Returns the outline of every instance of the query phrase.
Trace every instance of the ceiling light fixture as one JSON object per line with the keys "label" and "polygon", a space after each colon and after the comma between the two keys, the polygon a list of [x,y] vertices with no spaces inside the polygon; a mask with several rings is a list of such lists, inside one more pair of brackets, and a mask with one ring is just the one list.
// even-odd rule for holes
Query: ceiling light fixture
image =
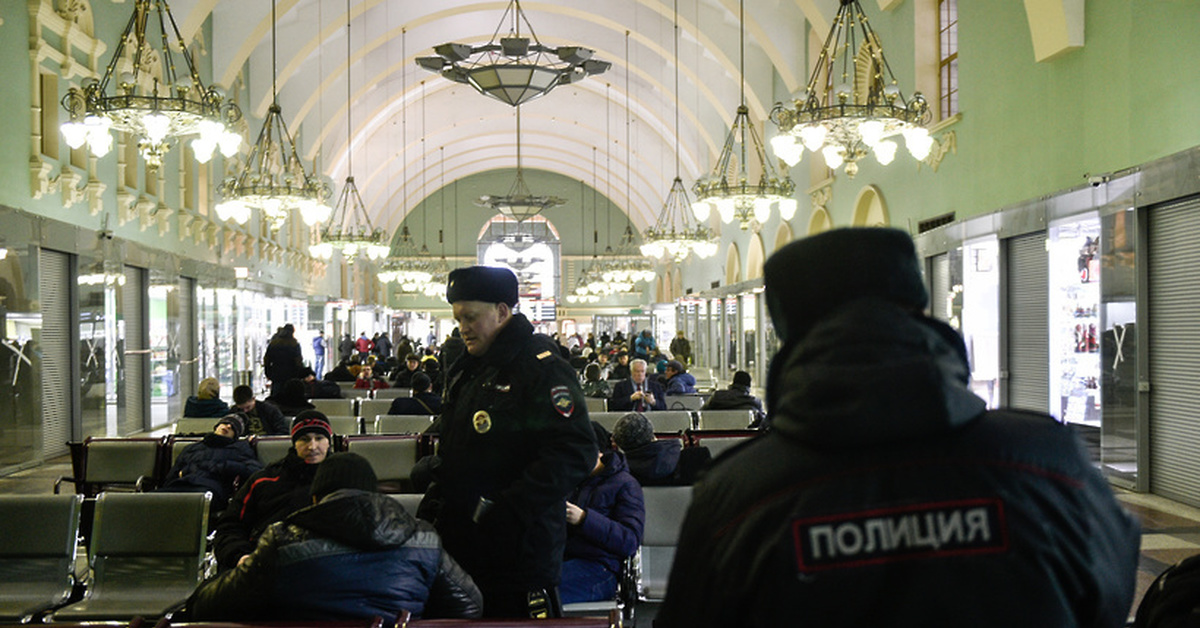
{"label": "ceiling light fixture", "polygon": [[678,0],[674,1],[675,119],[675,177],[656,222],[654,226],[646,229],[640,250],[643,255],[658,259],[671,258],[677,263],[684,261],[692,253],[703,259],[714,255],[718,248],[714,232],[701,224],[693,223],[690,208],[691,203],[680,175],[681,150],[680,145],[679,60]]}
{"label": "ceiling light fixture", "polygon": [[310,176],[301,162],[294,142],[282,117],[277,91],[276,30],[276,4],[272,1],[272,101],[257,140],[242,171],[235,177],[228,177],[217,188],[223,200],[215,208],[218,218],[244,224],[249,218],[251,209],[259,208],[268,220],[271,230],[278,230],[290,214],[298,211],[306,225],[312,226],[329,219],[333,211],[325,202],[331,195],[330,186],[315,175]]}
{"label": "ceiling light fixture", "polygon": [[[741,102],[712,174],[696,181],[693,188],[698,200],[691,207],[701,223],[707,221],[711,210],[715,207],[723,223],[729,224],[736,216],[742,230],[765,223],[770,217],[772,205],[777,205],[783,220],[791,220],[798,205],[791,197],[796,185],[786,174],[780,174],[767,156],[764,145],[750,118],[745,96],[745,51],[744,0],[739,1],[740,78]],[[756,182],[750,177],[757,174]],[[750,160],[756,168],[752,170]]]}
{"label": "ceiling light fixture", "polygon": [[351,61],[351,40],[350,1],[347,0],[347,27],[346,36],[347,58],[346,83],[347,109],[347,175],[346,180],[329,222],[321,234],[321,243],[310,246],[310,251],[315,257],[331,260],[334,248],[340,250],[347,263],[352,263],[359,252],[364,253],[370,260],[378,260],[387,256],[391,250],[384,229],[374,227],[355,182],[353,171]]}
{"label": "ceiling light fixture", "polygon": [[[575,82],[607,71],[612,65],[608,62],[593,59],[594,50],[576,46],[549,47],[541,43],[517,0],[512,0],[508,5],[491,39],[481,47],[455,43],[446,43],[433,47],[437,56],[417,58],[416,62],[423,69],[440,74],[449,80],[470,85],[481,93],[512,106],[517,106],[548,93],[556,86]],[[507,36],[497,39],[507,19],[512,17]],[[523,22],[532,38],[520,35]]]}
{"label": "ceiling light fixture", "polygon": [[521,108],[516,106],[516,138],[517,166],[516,179],[507,194],[503,196],[489,195],[482,196],[474,203],[479,206],[488,208],[508,218],[521,222],[529,219],[544,211],[565,204],[567,200],[554,196],[541,196],[533,195],[525,181],[523,175],[521,144]]}
{"label": "ceiling light fixture", "polygon": [[872,152],[881,165],[891,164],[898,145],[890,138],[901,134],[913,158],[925,160],[934,142],[924,126],[931,116],[927,102],[919,91],[908,99],[902,93],[886,59],[880,39],[870,26],[858,0],[841,0],[840,6],[805,89],[788,105],[777,103],[769,116],[781,133],[771,141],[776,155],[791,166],[799,162],[805,149],[821,153],[827,166],[834,170],[843,166],[847,175],[853,177],[859,169],[857,162]]}
{"label": "ceiling light fixture", "polygon": [[[64,139],[73,150],[87,144],[93,156],[102,157],[112,149],[112,131],[121,131],[136,136],[139,150],[151,170],[157,170],[170,146],[170,138],[199,134],[192,144],[194,155],[202,164],[210,160],[217,147],[227,158],[236,153],[242,138],[230,128],[242,118],[241,110],[215,86],[204,86],[191,55],[183,41],[166,0],[137,0],[131,17],[123,32],[102,78],[85,80],[81,89],[71,87],[61,102],[71,119],[60,126]],[[162,44],[161,49],[152,46],[147,36],[147,27],[158,26]],[[176,55],[183,59],[182,76],[177,72]],[[109,93],[109,88],[115,82],[119,93]],[[157,12],[157,19],[149,18],[152,12]]]}

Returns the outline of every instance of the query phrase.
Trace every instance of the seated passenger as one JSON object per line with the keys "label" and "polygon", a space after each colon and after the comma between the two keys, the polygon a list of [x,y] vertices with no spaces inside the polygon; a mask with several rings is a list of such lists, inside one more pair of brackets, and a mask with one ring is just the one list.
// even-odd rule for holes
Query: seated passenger
{"label": "seated passenger", "polygon": [[417,373],[421,371],[421,362],[419,357],[415,354],[410,353],[405,358],[405,362],[402,368],[396,370],[392,376],[392,382],[394,387],[412,387],[412,377]]}
{"label": "seated passenger", "polygon": [[697,392],[695,386],[696,381],[693,375],[686,372],[686,367],[680,362],[676,360],[671,360],[666,362],[665,371],[666,380],[665,395],[677,395],[694,394]]}
{"label": "seated passenger", "polygon": [[643,486],[670,485],[689,485],[694,483],[699,473],[712,457],[707,447],[682,447],[682,442],[676,438],[656,440],[651,423],[644,414],[630,413],[618,419],[614,426],[611,440],[624,453],[629,471]]}
{"label": "seated passenger", "polygon": [[334,381],[329,381],[317,378],[315,372],[310,368],[306,366],[300,369],[300,378],[304,382],[305,390],[305,396],[309,399],[338,399],[343,398],[340,386]]}
{"label": "seated passenger", "polygon": [[252,388],[246,385],[239,385],[233,389],[233,398],[235,406],[239,411],[246,415],[246,434],[263,435],[283,435],[289,432],[289,422],[277,407],[269,403],[260,403],[255,398]]}
{"label": "seated passenger", "polygon": [[234,412],[219,419],[212,432],[204,436],[202,441],[193,443],[182,450],[167,475],[167,479],[160,491],[169,492],[212,492],[210,511],[216,513],[224,509],[234,488],[235,481],[240,478],[244,480],[264,467],[249,444],[240,438],[246,434],[244,413]]}
{"label": "seated passenger", "polygon": [[190,396],[186,400],[184,410],[184,417],[208,417],[219,418],[228,414],[229,408],[228,404],[219,398],[219,383],[217,378],[203,378],[199,383],[196,395]]}
{"label": "seated passenger", "polygon": [[306,410],[316,408],[308,400],[304,381],[300,379],[293,379],[287,381],[280,390],[275,390],[264,400],[276,406],[285,417],[293,417]]}
{"label": "seated passenger", "polygon": [[612,389],[608,382],[601,378],[601,367],[596,363],[589,363],[584,369],[584,376],[585,380],[582,387],[584,395],[588,397],[599,398],[608,398],[612,396]]}
{"label": "seated passenger", "polygon": [[697,483],[680,533],[665,599],[656,617],[656,626],[794,626],[812,620],[824,626],[1124,627],[1137,582],[1140,538],[1138,522],[1124,510],[1073,429],[1045,414],[1021,410],[991,410],[969,387],[970,369],[963,339],[950,325],[923,314],[929,302],[920,259],[907,232],[888,228],[840,228],[804,238],[779,249],[764,265],[765,303],[783,346],[773,361],[767,391],[773,429],[720,457]]}
{"label": "seated passenger", "polygon": [[350,359],[342,359],[338,365],[324,375],[321,381],[344,382],[355,382],[356,376],[349,370]]}
{"label": "seated passenger", "polygon": [[768,427],[762,423],[766,416],[760,400],[749,392],[752,381],[749,372],[739,370],[735,372],[732,382],[728,388],[716,391],[701,407],[701,411],[708,410],[753,410],[755,418],[749,427],[753,428]]}
{"label": "seated passenger", "polygon": [[613,394],[608,403],[609,411],[626,411],[643,412],[653,410],[666,410],[665,391],[659,383],[647,375],[647,363],[643,360],[639,359],[630,362],[630,379],[617,382],[613,387]]}
{"label": "seated passenger", "polygon": [[374,375],[374,370],[372,366],[364,366],[360,371],[358,377],[355,382],[353,388],[358,389],[376,390],[390,388],[386,381]]}
{"label": "seated passenger", "polygon": [[221,569],[229,569],[243,561],[253,550],[260,536],[267,527],[309,504],[311,484],[318,467],[330,451],[333,434],[326,415],[316,410],[306,410],[299,413],[292,422],[291,437],[293,445],[283,459],[271,463],[243,483],[215,524],[215,534],[212,542],[214,554]]}
{"label": "seated passenger", "polygon": [[248,621],[368,619],[376,616],[385,618],[385,625],[393,625],[404,610],[415,619],[435,617],[476,618],[482,613],[482,596],[468,574],[443,549],[432,524],[414,519],[396,500],[376,492],[377,478],[368,461],[355,453],[332,454],[320,466],[311,484],[311,505],[268,527],[252,554],[237,567],[201,584],[187,602],[188,613],[193,621]]}
{"label": "seated passenger", "polygon": [[438,395],[442,394],[444,383],[444,375],[439,361],[431,355],[422,361],[421,365],[422,371],[431,379],[431,392]]}
{"label": "seated passenger", "polygon": [[566,505],[568,532],[559,587],[561,602],[565,604],[614,599],[623,561],[637,552],[643,537],[645,512],[642,488],[627,471],[624,456],[612,447],[610,434],[598,423],[592,422],[600,452],[591,475],[569,496]]}
{"label": "seated passenger", "polygon": [[441,398],[430,391],[431,383],[430,378],[425,373],[419,372],[411,378],[412,392],[412,397],[399,397],[394,399],[388,411],[389,415],[441,415],[442,403]]}

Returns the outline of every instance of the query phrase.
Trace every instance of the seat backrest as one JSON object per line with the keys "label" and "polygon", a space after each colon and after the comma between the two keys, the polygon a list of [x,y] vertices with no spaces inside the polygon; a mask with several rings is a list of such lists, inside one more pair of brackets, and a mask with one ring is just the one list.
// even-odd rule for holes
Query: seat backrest
{"label": "seat backrest", "polygon": [[327,399],[318,398],[308,400],[315,408],[323,413],[327,416],[358,416],[355,407],[356,399]]}
{"label": "seat backrest", "polygon": [[696,445],[705,447],[709,450],[711,457],[715,458],[729,449],[733,447],[746,442],[758,435],[756,434],[718,436],[699,438],[693,436],[693,440]]}
{"label": "seat backrest", "polygon": [[392,399],[362,399],[360,405],[358,415],[362,417],[374,417],[378,415],[386,415],[391,407]]}
{"label": "seat backrest", "polygon": [[697,411],[702,407],[705,401],[705,397],[697,394],[689,394],[685,395],[668,395],[665,400],[668,410],[680,410]]}
{"label": "seat backrest", "polygon": [[697,413],[699,417],[698,428],[708,430],[715,429],[747,429],[754,419],[753,410],[745,409],[743,410],[703,410]]}
{"label": "seat backrest", "polygon": [[85,483],[96,487],[96,491],[103,490],[104,486],[114,484],[132,486],[141,478],[155,479],[159,470],[158,466],[162,439],[140,438],[116,438],[112,439],[88,439],[85,443]]}
{"label": "seat backrest", "polygon": [[420,434],[430,427],[434,417],[426,415],[378,415],[373,419],[374,434]]}
{"label": "seat backrest", "polygon": [[41,557],[61,557],[74,561],[83,495],[0,495],[0,561],[16,558]]}
{"label": "seat backrest", "polygon": [[376,399],[392,399],[400,397],[411,397],[412,388],[398,387],[396,388],[388,388],[375,390],[373,396]]}
{"label": "seat backrest", "polygon": [[596,413],[602,413],[607,411],[607,398],[587,397],[585,400],[587,409],[590,415]]}
{"label": "seat backrest", "polygon": [[363,436],[346,440],[347,450],[362,456],[370,463],[379,481],[383,483],[408,480],[419,455],[419,442],[416,437],[406,436]]}
{"label": "seat backrest", "polygon": [[253,439],[252,443],[259,461],[266,465],[281,459],[287,455],[288,451],[292,446],[292,441],[290,437],[286,436],[272,436],[270,437],[257,437]]}
{"label": "seat backrest", "polygon": [[87,603],[95,605],[105,599],[124,599],[161,596],[172,599],[184,598],[202,580],[210,499],[209,493],[145,493],[137,494],[101,493],[96,502],[94,530],[89,550],[93,581]]}
{"label": "seat backrest", "polygon": [[193,436],[180,436],[172,435],[167,438],[164,446],[167,450],[166,461],[166,470],[169,471],[174,465],[182,451],[190,445],[201,441],[203,437]]}
{"label": "seat backrest", "polygon": [[362,433],[362,423],[360,417],[351,415],[349,416],[336,416],[327,416],[334,433],[338,435],[356,435]]}
{"label": "seat backrest", "polygon": [[20,620],[29,615],[62,603],[71,595],[74,582],[77,540],[83,495],[0,495],[0,619],[6,622]]}
{"label": "seat backrest", "polygon": [[424,493],[396,493],[389,495],[394,499],[401,504],[408,513],[415,517],[420,503],[424,496]]}
{"label": "seat backrest", "polygon": [[643,544],[641,551],[641,591],[644,599],[653,600],[662,599],[665,594],[667,579],[672,565],[681,527],[692,496],[692,486],[664,486],[660,487],[644,487],[645,521]]}
{"label": "seat backrest", "polygon": [[692,412],[685,410],[668,410],[664,411],[652,411],[644,414],[650,421],[655,432],[672,433],[684,431],[692,429],[693,425]]}
{"label": "seat backrest", "polygon": [[629,412],[619,411],[591,412],[589,409],[589,419],[601,425],[611,433],[618,419]]}
{"label": "seat backrest", "polygon": [[186,435],[191,434],[206,434],[212,432],[216,425],[219,419],[211,417],[184,417],[176,421],[173,431],[174,434]]}

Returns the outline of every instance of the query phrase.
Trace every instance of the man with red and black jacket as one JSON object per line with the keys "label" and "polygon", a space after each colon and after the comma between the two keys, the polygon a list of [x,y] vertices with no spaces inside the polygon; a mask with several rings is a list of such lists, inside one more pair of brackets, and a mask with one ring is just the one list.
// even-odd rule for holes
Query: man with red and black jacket
{"label": "man with red and black jacket", "polygon": [[333,434],[327,417],[318,410],[306,410],[297,414],[292,423],[291,434],[293,445],[284,458],[268,465],[245,481],[216,522],[213,549],[219,567],[224,570],[234,567],[254,550],[258,538],[268,526],[311,504],[311,486],[318,466],[331,451]]}

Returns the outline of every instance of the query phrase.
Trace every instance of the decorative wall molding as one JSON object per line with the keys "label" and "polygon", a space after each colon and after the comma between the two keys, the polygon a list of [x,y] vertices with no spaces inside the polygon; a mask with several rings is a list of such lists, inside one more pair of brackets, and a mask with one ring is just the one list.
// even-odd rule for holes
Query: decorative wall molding
{"label": "decorative wall molding", "polygon": [[56,184],[57,178],[52,182],[49,175],[53,171],[54,166],[42,159],[40,155],[35,154],[30,157],[29,163],[31,178],[31,192],[32,198],[36,200],[44,197],[57,191]]}
{"label": "decorative wall molding", "polygon": [[936,138],[930,153],[922,163],[928,164],[933,171],[937,172],[943,159],[949,154],[953,153],[957,154],[957,136],[956,131],[949,131]]}
{"label": "decorative wall molding", "polygon": [[809,188],[808,192],[813,211],[828,211],[827,206],[832,200],[834,177],[831,176]]}
{"label": "decorative wall molding", "polygon": [[[60,76],[65,79],[94,77],[99,78],[99,59],[107,49],[107,45],[93,36],[92,11],[88,0],[59,0],[57,8],[52,0],[26,0],[30,18],[30,48],[34,58],[34,72],[43,61],[49,61]],[[58,47],[52,44],[43,37],[48,29],[60,39]],[[76,50],[86,58],[86,63],[78,63]]]}
{"label": "decorative wall molding", "polygon": [[99,215],[104,210],[103,199],[103,194],[107,188],[107,185],[91,175],[88,182],[85,187],[87,195],[89,213],[93,216]]}
{"label": "decorative wall molding", "polygon": [[80,202],[84,200],[86,191],[85,187],[79,185],[84,179],[83,175],[75,171],[71,166],[64,164],[61,169],[53,184],[61,192],[62,198],[62,205],[64,209],[68,209]]}

